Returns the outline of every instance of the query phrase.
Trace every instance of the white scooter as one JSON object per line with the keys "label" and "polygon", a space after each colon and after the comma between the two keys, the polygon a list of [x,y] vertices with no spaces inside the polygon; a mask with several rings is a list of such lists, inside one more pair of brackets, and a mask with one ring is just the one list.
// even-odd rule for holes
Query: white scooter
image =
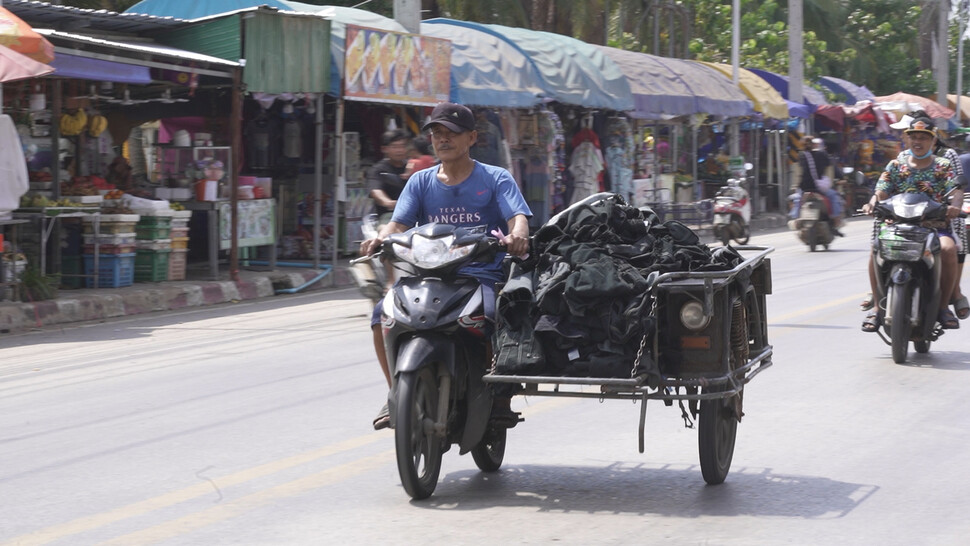
{"label": "white scooter", "polygon": [[743,185],[743,181],[738,179],[728,179],[727,184],[720,189],[715,196],[713,227],[713,233],[715,238],[727,246],[730,240],[734,239],[737,243],[743,245],[748,243],[750,236],[750,221],[752,209],[749,194]]}

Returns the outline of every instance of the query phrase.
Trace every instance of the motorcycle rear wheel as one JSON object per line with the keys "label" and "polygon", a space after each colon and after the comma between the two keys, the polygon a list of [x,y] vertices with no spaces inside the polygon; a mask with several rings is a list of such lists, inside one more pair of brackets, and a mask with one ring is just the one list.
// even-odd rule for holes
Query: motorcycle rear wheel
{"label": "motorcycle rear wheel", "polygon": [[506,445],[507,433],[507,428],[499,428],[487,431],[484,437],[476,446],[471,449],[471,454],[478,468],[484,472],[493,472],[498,470],[503,463]]}
{"label": "motorcycle rear wheel", "polygon": [[890,329],[890,336],[892,343],[892,353],[894,362],[898,364],[906,363],[909,342],[912,334],[912,326],[910,322],[909,312],[911,304],[912,291],[908,285],[893,284],[890,289],[891,293],[892,307],[891,311],[892,323]]}
{"label": "motorcycle rear wheel", "polygon": [[431,371],[426,367],[417,371],[401,373],[398,379],[399,386],[395,435],[396,456],[399,473],[405,491],[413,500],[420,500],[428,497],[434,492],[440,472],[442,455],[442,440],[434,433],[434,425],[437,414],[438,386]]}

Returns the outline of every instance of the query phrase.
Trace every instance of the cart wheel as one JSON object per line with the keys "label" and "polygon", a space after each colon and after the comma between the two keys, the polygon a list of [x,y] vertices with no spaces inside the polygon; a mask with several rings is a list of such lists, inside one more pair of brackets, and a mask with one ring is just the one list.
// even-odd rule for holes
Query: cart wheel
{"label": "cart wheel", "polygon": [[484,472],[493,472],[499,469],[504,459],[506,444],[507,432],[507,428],[498,428],[487,431],[485,436],[480,443],[471,449],[472,456],[477,466]]}
{"label": "cart wheel", "polygon": [[[723,483],[729,471],[733,457],[738,423],[737,417],[734,410],[733,396],[728,398],[701,400],[698,419],[698,435],[699,457],[702,474],[705,481],[712,486]],[[705,392],[717,392],[712,389]]]}
{"label": "cart wheel", "polygon": [[427,367],[418,371],[401,373],[399,377],[399,391],[397,425],[395,431],[395,440],[397,464],[403,487],[412,500],[420,500],[429,497],[435,489],[440,471],[442,455],[442,440],[436,436],[433,427],[437,413],[438,388],[433,375]]}

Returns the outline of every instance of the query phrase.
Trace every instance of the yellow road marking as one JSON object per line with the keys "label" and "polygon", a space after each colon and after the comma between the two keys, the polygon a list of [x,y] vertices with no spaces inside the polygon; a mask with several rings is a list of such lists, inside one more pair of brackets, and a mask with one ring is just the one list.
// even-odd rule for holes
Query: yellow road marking
{"label": "yellow road marking", "polygon": [[193,531],[237,516],[277,499],[293,496],[347,479],[388,463],[394,460],[394,449],[385,452],[332,468],[239,498],[239,499],[160,524],[140,531],[121,536],[100,544],[127,546],[133,544],[143,545],[181,536]]}
{"label": "yellow road marking", "polygon": [[[3,544],[22,546],[45,544],[74,534],[89,531],[125,519],[141,515],[159,509],[171,506],[202,496],[212,494],[213,486],[207,481],[198,484],[129,505],[98,514],[84,517],[14,538]],[[322,458],[370,444],[387,436],[376,432],[375,433],[351,439],[329,446],[258,466],[216,479],[221,487],[230,487]]]}
{"label": "yellow road marking", "polygon": [[837,306],[846,304],[854,300],[859,300],[867,294],[865,293],[860,293],[848,297],[797,310],[783,315],[777,315],[771,316],[769,313],[769,318],[768,325],[788,320],[792,318]]}

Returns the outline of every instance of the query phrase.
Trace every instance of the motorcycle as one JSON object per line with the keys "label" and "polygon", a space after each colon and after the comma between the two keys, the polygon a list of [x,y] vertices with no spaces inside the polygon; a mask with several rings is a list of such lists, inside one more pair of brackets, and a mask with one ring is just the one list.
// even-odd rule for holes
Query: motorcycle
{"label": "motorcycle", "polygon": [[834,223],[828,212],[827,204],[819,194],[811,193],[802,195],[798,218],[790,223],[790,228],[798,233],[799,239],[808,246],[811,252],[815,252],[820,244],[826,251],[835,237],[835,228]]}
{"label": "motorcycle", "polygon": [[390,426],[395,432],[396,461],[404,489],[415,501],[432,495],[438,480],[443,453],[456,443],[462,455],[470,451],[477,466],[485,472],[497,471],[504,459],[507,428],[489,426],[492,409],[492,391],[481,379],[491,366],[486,357],[486,322],[484,292],[478,280],[457,274],[465,263],[492,261],[499,248],[496,238],[464,228],[432,223],[388,236],[378,254],[410,265],[414,275],[399,278],[383,299],[382,325],[392,384],[388,399]]}
{"label": "motorcycle", "polygon": [[749,243],[750,233],[751,203],[748,193],[739,179],[728,179],[727,185],[722,187],[716,194],[714,200],[713,232],[715,239],[720,240],[726,247],[731,239],[742,245]]}
{"label": "motorcycle", "polygon": [[842,197],[845,204],[845,211],[853,211],[858,209],[871,198],[874,185],[861,171],[857,171],[851,167],[846,167],[842,169],[844,177],[836,183],[837,190]]}
{"label": "motorcycle", "polygon": [[[373,301],[375,305],[383,299],[387,282],[387,275],[384,264],[381,262],[379,254],[374,255],[355,260],[349,270],[362,295]],[[362,220],[361,229],[364,240],[376,238],[378,234],[378,214],[370,214]]]}
{"label": "motorcycle", "polygon": [[876,272],[878,300],[884,303],[883,331],[877,331],[882,339],[892,347],[893,362],[901,364],[906,362],[909,342],[913,341],[917,353],[928,353],[932,342],[938,339],[944,331],[937,323],[940,301],[941,247],[936,228],[945,228],[948,224],[946,217],[946,206],[921,193],[902,193],[880,202],[874,207],[874,215],[880,222],[873,258]]}

